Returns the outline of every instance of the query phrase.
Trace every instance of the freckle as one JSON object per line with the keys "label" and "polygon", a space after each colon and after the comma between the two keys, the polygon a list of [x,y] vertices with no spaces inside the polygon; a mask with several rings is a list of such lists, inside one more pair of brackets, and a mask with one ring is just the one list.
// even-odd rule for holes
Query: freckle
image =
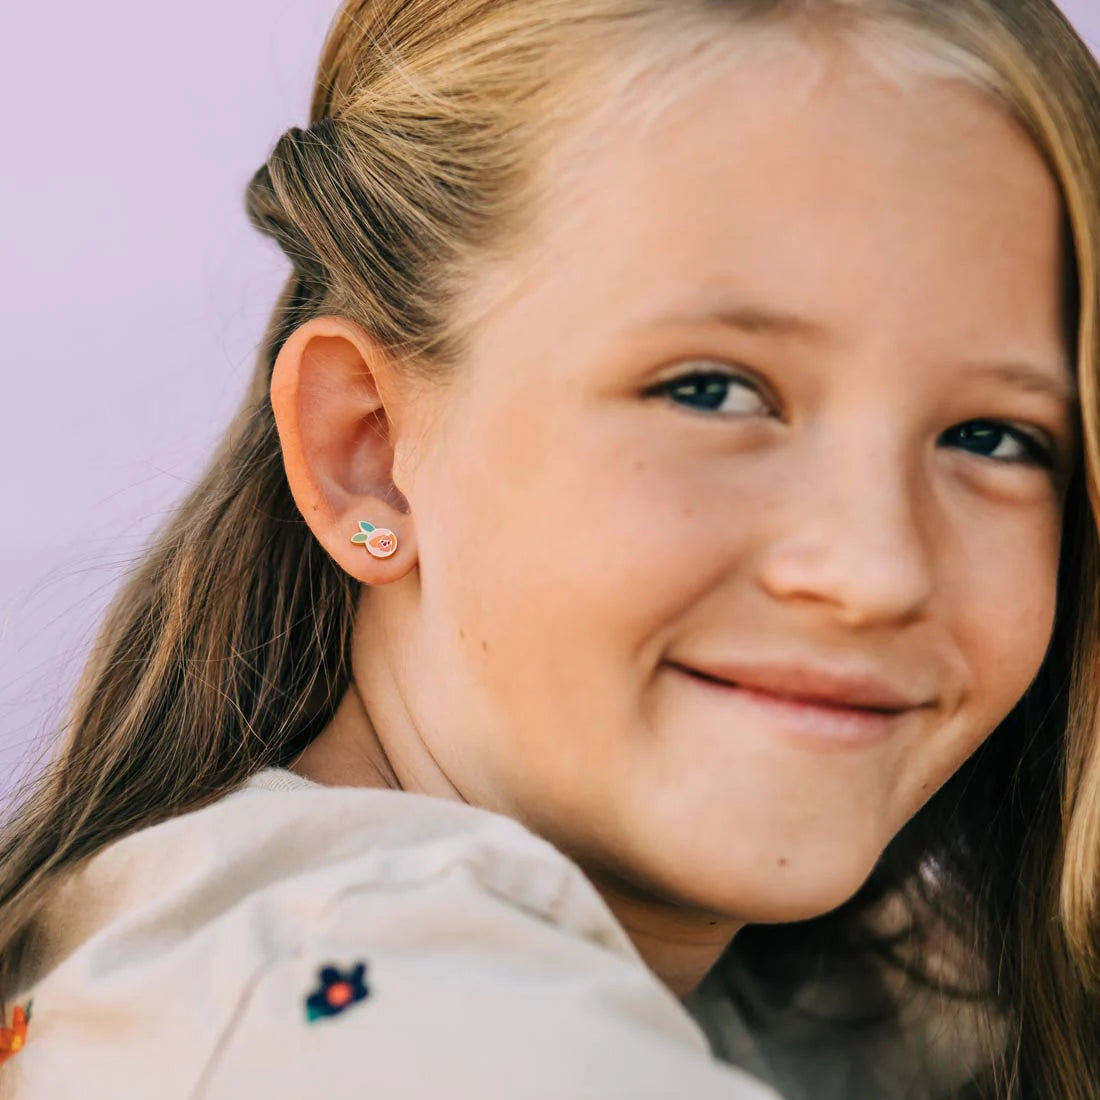
{"label": "freckle", "polygon": [[486,641],[482,639],[481,647],[484,652],[488,652],[489,647]]}
{"label": "freckle", "polygon": [[788,859],[784,858],[780,858],[778,861],[778,866],[783,867],[788,866]]}
{"label": "freckle", "polygon": [[636,460],[634,464],[634,468],[635,472],[639,472],[643,471],[646,467],[644,460]]}
{"label": "freckle", "polygon": [[694,509],[689,506],[685,506],[681,511],[682,517],[686,519],[691,519],[694,515]]}
{"label": "freckle", "polygon": [[461,627],[459,631],[460,639],[464,640],[466,636],[464,631]]}

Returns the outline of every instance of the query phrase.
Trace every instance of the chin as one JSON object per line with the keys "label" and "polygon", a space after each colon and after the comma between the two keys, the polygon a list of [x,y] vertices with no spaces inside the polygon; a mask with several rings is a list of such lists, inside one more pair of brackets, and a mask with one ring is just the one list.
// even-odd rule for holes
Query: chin
{"label": "chin", "polygon": [[680,862],[660,876],[660,892],[684,905],[748,923],[792,923],[819,917],[841,906],[857,893],[873,870],[877,856],[873,859],[828,860],[818,852],[800,853],[796,850],[784,857],[769,857],[756,852],[753,861],[731,865],[727,859],[720,866],[702,867],[689,860]]}
{"label": "chin", "polygon": [[751,924],[769,924],[792,923],[811,920],[823,916],[847,902],[858,890],[858,884],[855,889],[845,890],[823,891],[819,893],[800,892],[790,895],[777,891],[768,898],[754,898],[741,907],[744,914],[741,919]]}

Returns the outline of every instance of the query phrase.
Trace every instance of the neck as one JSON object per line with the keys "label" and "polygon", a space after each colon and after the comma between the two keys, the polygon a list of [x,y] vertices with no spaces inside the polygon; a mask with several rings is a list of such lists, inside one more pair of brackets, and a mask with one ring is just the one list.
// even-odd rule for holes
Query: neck
{"label": "neck", "polygon": [[[724,915],[684,907],[637,888],[610,871],[588,866],[577,860],[630,938],[650,970],[681,1000],[694,991],[742,925]],[[422,791],[440,797],[461,797],[448,783],[418,783],[415,768],[395,769],[379,739],[354,681],[327,726],[290,767],[293,771],[320,784]]]}
{"label": "neck", "polygon": [[587,874],[626,932],[651,971],[681,1000],[693,993],[717,961],[744,923],[725,915],[694,909],[658,898],[648,892],[643,892],[613,875],[585,868]]}
{"label": "neck", "polygon": [[356,685],[353,680],[328,724],[290,766],[291,770],[315,782],[330,786],[358,786],[399,790],[403,788],[376,734]]}

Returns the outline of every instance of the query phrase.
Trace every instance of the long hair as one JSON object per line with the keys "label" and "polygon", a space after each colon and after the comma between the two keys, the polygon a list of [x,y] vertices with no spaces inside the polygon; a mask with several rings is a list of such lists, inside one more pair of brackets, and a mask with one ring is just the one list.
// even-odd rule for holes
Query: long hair
{"label": "long hair", "polygon": [[[1026,128],[1060,186],[1065,211],[1067,331],[1078,365],[1083,453],[1067,499],[1055,632],[1042,669],[1015,710],[891,844],[869,882],[846,906],[818,920],[742,932],[731,948],[763,973],[828,952],[876,955],[927,977],[931,928],[952,928],[985,978],[974,994],[1007,1024],[990,1035],[988,1087],[996,1097],[1093,1100],[1100,1095],[1100,621],[1097,530],[1100,513],[1100,418],[1097,272],[1100,253],[1100,73],[1092,56],[1050,0],[345,0],[324,45],[307,127],[287,130],[247,187],[247,216],[290,258],[292,269],[265,334],[250,388],[202,478],[147,549],[112,602],[66,712],[52,761],[22,792],[0,836],[0,1001],[18,994],[33,962],[37,919],[54,886],[82,862],[125,834],[213,802],[265,767],[290,764],[328,723],[350,680],[349,656],[358,582],[339,569],[312,535],[289,492],[268,392],[275,357],[294,329],[315,315],[338,314],[358,322],[391,352],[400,368],[443,383],[463,362],[477,318],[477,276],[524,240],[538,208],[540,159],[597,103],[642,104],[662,74],[672,89],[690,79],[671,63],[693,50],[692,72],[729,45],[720,29],[830,29],[882,51],[896,46],[940,72],[980,86]],[[904,935],[875,923],[884,897],[908,898]]]}

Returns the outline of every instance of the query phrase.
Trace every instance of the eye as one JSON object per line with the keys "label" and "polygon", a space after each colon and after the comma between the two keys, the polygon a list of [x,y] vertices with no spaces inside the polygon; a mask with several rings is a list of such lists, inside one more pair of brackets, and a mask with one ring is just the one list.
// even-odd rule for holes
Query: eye
{"label": "eye", "polygon": [[1006,423],[990,420],[973,420],[952,428],[941,438],[965,447],[973,448],[974,453],[1006,465],[1020,464],[1038,466],[1049,469],[1056,465],[1053,450],[1030,433]]}
{"label": "eye", "polygon": [[[678,404],[705,412],[717,412],[728,415],[749,415],[761,411],[769,414],[769,407],[762,395],[760,385],[747,375],[721,370],[687,372],[659,383],[645,392],[650,395],[663,395]],[[1009,423],[993,420],[972,420],[950,429],[940,438],[950,445],[971,449],[973,453],[1003,465],[1030,465],[1053,470],[1057,462],[1053,447],[1044,443],[1035,435]]]}
{"label": "eye", "polygon": [[746,376],[726,371],[692,371],[664,381],[646,390],[647,394],[665,395],[677,404],[703,411],[717,411],[724,414],[741,415],[769,409],[756,383]]}

